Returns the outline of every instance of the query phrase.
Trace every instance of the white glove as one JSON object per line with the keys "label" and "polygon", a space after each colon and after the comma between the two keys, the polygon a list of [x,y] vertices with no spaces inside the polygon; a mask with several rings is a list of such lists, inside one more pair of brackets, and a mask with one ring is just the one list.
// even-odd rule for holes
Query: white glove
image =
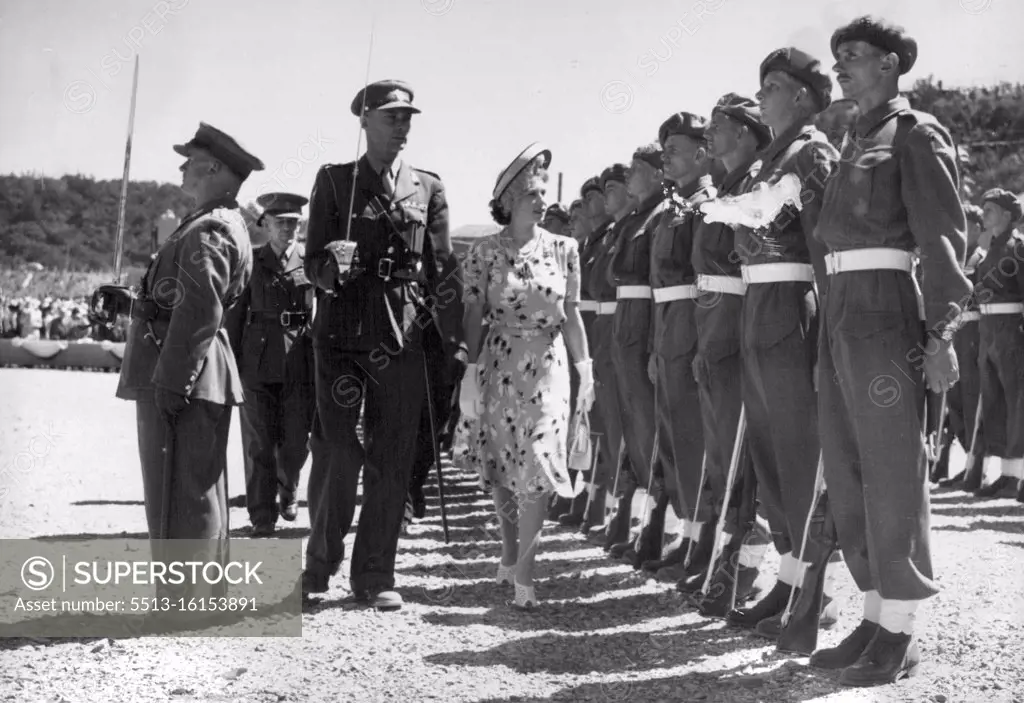
{"label": "white glove", "polygon": [[583,411],[588,413],[592,407],[595,397],[595,389],[593,371],[593,363],[591,359],[576,362],[575,367],[580,379],[579,388],[577,394],[577,405],[583,409]]}
{"label": "white glove", "polygon": [[471,363],[466,366],[461,385],[459,403],[462,416],[468,419],[478,419],[483,411],[482,395],[478,380],[478,364]]}

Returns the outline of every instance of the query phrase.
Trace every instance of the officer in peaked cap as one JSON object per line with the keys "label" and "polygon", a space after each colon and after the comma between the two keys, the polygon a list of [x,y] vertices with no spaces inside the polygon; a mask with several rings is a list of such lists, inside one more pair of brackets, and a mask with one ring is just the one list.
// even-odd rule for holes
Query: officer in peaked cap
{"label": "officer in peaked cap", "polygon": [[135,402],[147,520],[150,539],[213,540],[213,552],[197,556],[211,561],[225,557],[228,523],[226,486],[227,446],[232,406],[243,404],[243,388],[227,331],[222,324],[225,313],[245,292],[252,270],[252,249],[247,228],[236,199],[239,188],[253,170],[263,170],[263,163],[226,133],[202,122],[192,140],[173,148],[186,159],[181,166],[182,190],[195,200],[195,208],[156,252],[142,280],[139,294],[131,308],[132,319],[120,373],[117,397]]}
{"label": "officer in peaked cap", "polygon": [[553,203],[546,210],[542,223],[542,227],[555,234],[561,235],[566,234],[570,223],[570,215],[560,203]]}
{"label": "officer in peaked cap", "polygon": [[[365,469],[363,502],[350,565],[350,584],[355,601],[386,611],[402,607],[402,597],[395,591],[394,565],[417,442],[422,427],[442,427],[432,386],[454,387],[465,367],[459,263],[452,251],[448,227],[448,207],[440,177],[412,166],[401,159],[415,113],[413,88],[404,82],[389,80],[369,84],[354,97],[351,107],[366,135],[366,152],[356,162],[322,167],[317,175],[310,200],[305,272],[321,293],[313,327],[318,422],[314,430],[316,445],[326,447],[323,462],[315,456],[309,482],[311,528],[302,588],[305,594],[326,592],[344,557],[344,538],[353,521],[359,472]],[[356,435],[361,406],[365,406],[365,447]]]}
{"label": "officer in peaked cap", "polygon": [[[840,546],[850,572],[864,596],[864,616],[857,628],[835,647],[816,651],[810,665],[840,671],[840,683],[867,687],[889,683],[916,672],[921,655],[913,635],[915,612],[924,600],[938,593],[930,553],[928,480],[922,412],[926,388],[940,395],[959,380],[952,339],[972,287],[962,271],[965,249],[965,218],[958,190],[957,158],[949,132],[931,115],[913,109],[899,93],[899,77],[913,67],[918,45],[902,28],[864,16],[835,31],[831,42],[838,82],[844,97],[858,101],[859,113],[842,150],[838,167],[826,186],[814,236],[826,247],[827,292],[819,318],[822,329],[818,355],[818,402],[825,480]],[[915,260],[923,267],[921,291],[915,284]]]}
{"label": "officer in peaked cap", "polygon": [[[709,547],[713,530],[692,521],[701,484],[704,449],[698,388],[691,369],[697,345],[695,275],[691,260],[698,205],[715,195],[709,172],[711,161],[707,153],[704,137],[707,119],[689,112],[678,112],[667,118],[658,131],[666,180],[672,184],[672,194],[654,232],[651,247],[651,280],[653,303],[653,329],[650,339],[649,377],[658,387],[656,415],[659,441],[658,451],[664,462],[666,487],[671,505],[682,524],[682,543],[662,557],[644,562],[643,568],[657,573],[658,579],[677,582],[706,568],[711,555]],[[688,553],[691,559],[689,565],[684,564]]]}
{"label": "officer in peaked cap", "polygon": [[1024,237],[1014,226],[1022,216],[1022,204],[1016,196],[1001,187],[984,192],[982,203],[984,225],[991,238],[987,254],[977,267],[975,293],[981,314],[979,351],[981,375],[982,423],[984,430],[984,443],[977,460],[984,456],[987,463],[999,462],[998,479],[974,492],[978,497],[994,497],[1007,488],[1018,487],[1018,499],[1024,502],[1024,482],[1024,462],[1024,383],[1020,371],[1024,364],[1024,333],[1021,328],[1021,317],[1024,312],[1024,282],[1019,265],[1009,268],[1003,263],[1009,260],[1024,261]]}
{"label": "officer in peaked cap", "polygon": [[270,240],[255,250],[253,274],[245,293],[229,315],[229,331],[245,391],[245,403],[241,409],[241,428],[246,476],[246,503],[254,538],[272,535],[279,516],[288,521],[296,519],[296,493],[300,472],[309,454],[308,443],[315,404],[312,345],[308,332],[314,308],[314,288],[304,272],[305,247],[294,239],[300,217],[308,198],[292,193],[264,193],[256,201],[264,209],[257,223],[270,231]]}
{"label": "officer in peaked cap", "polygon": [[[802,593],[801,575],[807,571],[811,550],[802,550],[804,526],[814,501],[820,447],[813,376],[817,350],[818,295],[825,291],[824,248],[813,237],[825,184],[835,168],[839,153],[814,124],[816,116],[831,102],[831,81],[818,60],[793,46],[772,51],[760,64],[758,98],[762,119],[772,130],[775,138],[760,154],[761,170],[747,185],[747,191],[778,185],[785,178],[799,184],[800,208],[791,203],[782,207],[772,221],[757,229],[741,226],[735,228],[735,247],[746,287],[740,321],[742,398],[747,420],[748,445],[757,480],[759,498],[781,558],[777,581],[766,597],[752,607],[729,614],[730,621],[769,637],[779,635],[782,613],[793,592]],[[836,622],[830,592],[825,592],[829,622]]]}

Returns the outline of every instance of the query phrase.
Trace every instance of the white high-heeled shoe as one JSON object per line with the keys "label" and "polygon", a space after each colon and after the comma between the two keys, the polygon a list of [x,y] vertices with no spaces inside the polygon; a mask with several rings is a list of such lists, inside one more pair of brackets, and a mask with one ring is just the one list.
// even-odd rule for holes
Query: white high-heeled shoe
{"label": "white high-heeled shoe", "polygon": [[514,581],[515,565],[507,566],[503,564],[499,564],[496,576],[496,581],[498,585],[513,585]]}
{"label": "white high-heeled shoe", "polygon": [[514,606],[523,609],[529,609],[537,607],[539,603],[533,586],[523,586],[514,580],[515,594]]}

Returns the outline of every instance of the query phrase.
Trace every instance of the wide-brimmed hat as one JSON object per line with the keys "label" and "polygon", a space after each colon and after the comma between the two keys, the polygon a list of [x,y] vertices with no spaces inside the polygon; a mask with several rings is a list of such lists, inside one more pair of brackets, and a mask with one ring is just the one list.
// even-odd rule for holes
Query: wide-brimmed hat
{"label": "wide-brimmed hat", "polygon": [[499,175],[492,195],[495,200],[500,199],[503,194],[512,182],[538,157],[543,157],[543,168],[548,168],[551,162],[552,156],[550,150],[540,142],[534,142],[525,148]]}

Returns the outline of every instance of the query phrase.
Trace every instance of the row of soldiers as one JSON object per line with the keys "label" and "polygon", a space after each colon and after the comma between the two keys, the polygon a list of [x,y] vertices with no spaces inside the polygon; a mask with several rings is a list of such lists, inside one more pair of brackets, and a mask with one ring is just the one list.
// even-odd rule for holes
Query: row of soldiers
{"label": "row of soldiers", "polygon": [[[690,594],[699,610],[793,647],[791,612],[810,609],[815,623],[828,628],[837,621],[831,587],[840,552],[865,598],[863,622],[836,647],[814,652],[811,665],[840,670],[843,683],[870,686],[914,674],[921,656],[913,636],[914,613],[923,600],[937,593],[929,551],[928,462],[939,463],[931,478],[941,478],[943,450],[924,440],[929,421],[936,436],[949,424],[960,443],[1002,477],[977,492],[988,497],[1024,478],[1024,392],[1021,386],[1024,238],[1013,227],[1022,217],[1020,200],[1001,188],[985,193],[981,207],[961,203],[956,152],[947,129],[898,95],[898,77],[912,68],[918,47],[903,29],[870,17],[836,30],[831,42],[839,85],[860,111],[843,143],[834,146],[813,122],[831,103],[832,82],[815,58],[796,48],[778,49],[760,63],[757,99],[732,93],[722,96],[707,119],[693,112],[677,112],[661,124],[657,142],[637,147],[629,164],[613,164],[585,182],[569,210],[551,209],[547,227],[573,235],[581,244],[583,313],[595,366],[598,458],[577,500],[555,499],[548,517],[580,527],[611,554]],[[776,583],[759,601],[755,581],[770,542],[782,557]],[[654,500],[637,535],[630,535],[631,507],[638,487]],[[682,521],[680,540],[662,550],[667,508]],[[981,470],[953,478],[979,489]],[[610,520],[603,525],[608,496],[618,501]]]}

